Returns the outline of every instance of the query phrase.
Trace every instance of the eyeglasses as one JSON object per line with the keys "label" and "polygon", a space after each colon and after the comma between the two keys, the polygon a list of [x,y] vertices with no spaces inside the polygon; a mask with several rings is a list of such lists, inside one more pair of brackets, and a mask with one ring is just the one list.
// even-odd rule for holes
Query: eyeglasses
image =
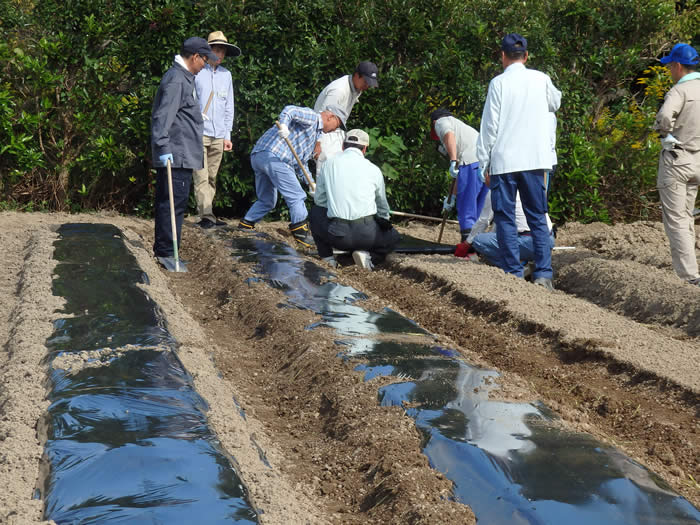
{"label": "eyeglasses", "polygon": [[202,59],[205,64],[208,64],[208,58],[203,55],[199,54],[196,55],[198,56]]}

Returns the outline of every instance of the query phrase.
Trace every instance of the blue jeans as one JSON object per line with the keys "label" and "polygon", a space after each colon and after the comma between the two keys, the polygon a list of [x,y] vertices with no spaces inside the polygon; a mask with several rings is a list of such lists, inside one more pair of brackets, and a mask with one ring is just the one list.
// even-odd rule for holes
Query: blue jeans
{"label": "blue jeans", "polygon": [[507,273],[522,277],[523,275],[515,216],[515,198],[518,191],[532,237],[535,267],[533,278],[552,278],[550,235],[545,216],[548,210],[546,193],[545,170],[533,170],[491,176],[491,196],[495,222],[497,226],[497,236],[499,247],[499,257],[495,263]]}
{"label": "blue jeans", "polygon": [[456,205],[459,224],[461,230],[471,229],[481,213],[486,195],[490,189],[480,180],[478,173],[478,161],[472,164],[460,166],[457,182],[457,188]]}
{"label": "blue jeans", "polygon": [[306,220],[308,214],[305,204],[306,195],[293,169],[286,163],[270,152],[266,151],[261,151],[251,155],[251,164],[255,174],[255,186],[258,200],[252,205],[245,215],[245,221],[256,223],[275,207],[277,202],[277,192],[281,193],[289,209],[291,224],[298,223]]}
{"label": "blue jeans", "polygon": [[[500,252],[496,232],[489,232],[476,235],[473,240],[472,245],[478,254],[485,257],[489,261],[496,264],[500,257]],[[534,260],[534,247],[531,235],[518,234],[518,239],[519,253],[521,268],[528,262]],[[554,236],[549,234],[550,250],[554,247],[555,241]]]}

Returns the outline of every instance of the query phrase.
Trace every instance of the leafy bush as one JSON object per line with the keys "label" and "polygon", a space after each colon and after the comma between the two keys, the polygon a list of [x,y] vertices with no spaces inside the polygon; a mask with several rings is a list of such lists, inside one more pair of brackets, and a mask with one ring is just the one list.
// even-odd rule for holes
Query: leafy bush
{"label": "leafy bush", "polygon": [[[677,3],[671,0],[553,0],[549,2],[515,2],[503,0],[400,0],[332,2],[326,1],[259,0],[255,2],[158,0],[145,4],[127,0],[0,0],[0,67],[0,159],[2,200],[9,206],[74,210],[105,207],[146,215],[151,212],[153,183],[149,147],[151,103],[159,82],[186,37],[221,30],[244,51],[240,58],[226,62],[236,85],[236,127],[233,153],[224,155],[215,205],[226,214],[241,216],[254,197],[254,184],[248,156],[255,142],[288,103],[311,107],[326,83],[352,71],[359,60],[372,60],[380,66],[380,88],[363,93],[348,123],[371,131],[371,159],[385,170],[390,205],[395,209],[437,215],[449,183],[446,161],[434,152],[434,143],[428,139],[430,111],[444,105],[477,130],[489,80],[501,71],[498,48],[502,35],[516,30],[528,37],[531,53],[529,65],[548,73],[564,94],[559,117],[559,164],[553,187],[552,214],[557,220],[624,220],[653,216],[655,208],[654,179],[658,143],[649,130],[660,94],[643,91],[639,87],[664,89],[659,69],[643,73],[674,43],[693,35],[700,22],[697,1]],[[635,84],[640,76],[651,84]]]}

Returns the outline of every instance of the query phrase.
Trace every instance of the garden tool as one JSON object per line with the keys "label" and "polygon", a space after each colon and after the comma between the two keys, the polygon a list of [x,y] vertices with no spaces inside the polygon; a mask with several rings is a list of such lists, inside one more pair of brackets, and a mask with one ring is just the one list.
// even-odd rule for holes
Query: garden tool
{"label": "garden tool", "polygon": [[211,103],[213,98],[214,93],[213,88],[209,96],[208,100],[202,113],[202,117],[204,121],[206,121],[210,120],[207,114]]}
{"label": "garden tool", "polygon": [[[303,173],[310,188],[311,192],[315,192],[315,188],[316,186],[314,182],[311,178],[302,162],[298,156],[291,142],[288,138],[284,139],[291,151]],[[282,128],[278,120],[275,123],[278,129]]]}
{"label": "garden tool", "polygon": [[[443,213],[442,221],[437,242],[440,244],[449,211],[445,210]],[[457,179],[453,179],[453,180],[449,194],[449,196],[456,194],[457,184]]]}
{"label": "garden tool", "polygon": [[[399,217],[404,217],[439,222],[443,220],[442,218],[422,215],[409,213],[405,212],[395,211],[389,211],[390,214]],[[446,223],[453,224],[459,224],[458,221],[452,220],[446,220]]]}
{"label": "garden tool", "polygon": [[173,257],[158,257],[159,262],[169,271],[176,272],[187,272],[186,266],[179,258],[178,252],[176,223],[173,191],[171,165],[171,161],[168,159],[166,164],[167,172],[169,199],[172,239],[173,237]]}

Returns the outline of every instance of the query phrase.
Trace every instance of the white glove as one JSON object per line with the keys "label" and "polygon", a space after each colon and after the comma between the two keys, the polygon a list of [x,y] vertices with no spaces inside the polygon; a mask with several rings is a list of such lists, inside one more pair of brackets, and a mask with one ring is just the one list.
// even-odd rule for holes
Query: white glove
{"label": "white glove", "polygon": [[457,179],[459,172],[459,168],[457,165],[457,161],[453,159],[450,163],[449,171],[450,175],[453,179]]}
{"label": "white glove", "polygon": [[487,169],[486,167],[481,167],[480,166],[478,175],[481,182],[485,184],[485,176]]}
{"label": "white glove", "polygon": [[208,121],[210,120],[207,114],[206,113],[202,113],[202,117],[203,121]]}
{"label": "white glove", "polygon": [[290,133],[288,126],[284,124],[281,124],[278,130],[278,136],[283,139],[285,139],[289,137]]}
{"label": "white glove", "polygon": [[309,189],[307,192],[308,196],[313,199],[315,198],[315,189]]}
{"label": "white glove", "polygon": [[454,195],[449,195],[444,198],[443,205],[443,212],[448,212],[454,208],[456,200],[456,195],[452,194]]}
{"label": "white glove", "polygon": [[668,151],[673,150],[675,145],[681,145],[683,144],[674,137],[670,133],[661,139],[661,144],[663,149]]}

